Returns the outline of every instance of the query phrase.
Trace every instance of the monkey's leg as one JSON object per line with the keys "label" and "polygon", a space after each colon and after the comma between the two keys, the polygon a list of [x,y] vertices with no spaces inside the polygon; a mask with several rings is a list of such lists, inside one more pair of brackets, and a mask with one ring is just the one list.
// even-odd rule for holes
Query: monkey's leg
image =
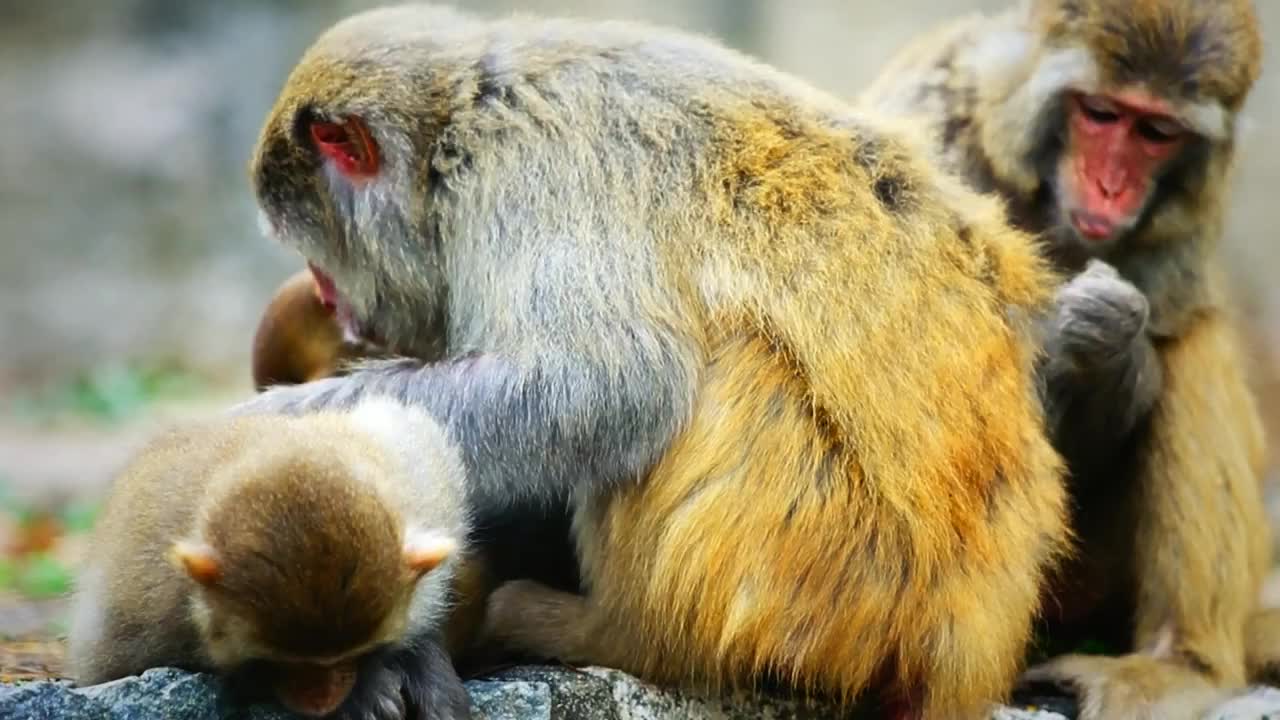
{"label": "monkey's leg", "polygon": [[406,645],[369,658],[351,695],[330,720],[467,720],[471,719],[470,699],[439,638],[424,635],[416,638]]}
{"label": "monkey's leg", "polygon": [[583,596],[552,589],[534,581],[516,580],[501,585],[490,597],[481,642],[487,646],[498,646],[502,649],[560,661],[572,665],[595,665],[618,668],[620,661],[608,648],[610,634],[589,599]]}
{"label": "monkey's leg", "polygon": [[1261,501],[1259,477],[1263,448],[1261,424],[1238,362],[1240,354],[1224,321],[1210,315],[1163,351],[1166,388],[1153,414],[1148,445],[1144,448],[1137,480],[1133,592],[1135,599],[1134,654],[1118,658],[1069,656],[1057,659],[1026,674],[1028,682],[1048,682],[1075,690],[1081,700],[1082,718],[1182,717],[1197,717],[1219,688],[1237,688],[1245,682],[1244,625],[1254,607],[1268,559],[1269,537]]}
{"label": "monkey's leg", "polygon": [[1246,647],[1246,667],[1248,682],[1280,686],[1280,608],[1267,608],[1254,613],[1250,618],[1246,627],[1245,637]]}

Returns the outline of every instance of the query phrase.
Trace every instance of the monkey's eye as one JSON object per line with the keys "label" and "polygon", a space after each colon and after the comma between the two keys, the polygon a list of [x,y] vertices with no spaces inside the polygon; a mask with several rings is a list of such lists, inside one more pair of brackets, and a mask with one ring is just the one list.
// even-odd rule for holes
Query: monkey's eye
{"label": "monkey's eye", "polygon": [[1078,105],[1085,116],[1093,122],[1100,124],[1109,124],[1117,121],[1120,117],[1119,109],[1111,102],[1099,96],[1089,96],[1083,95],[1078,97]]}
{"label": "monkey's eye", "polygon": [[1163,117],[1149,117],[1140,119],[1136,125],[1137,132],[1145,139],[1152,142],[1164,144],[1176,141],[1185,134],[1185,128],[1177,121],[1171,118]]}

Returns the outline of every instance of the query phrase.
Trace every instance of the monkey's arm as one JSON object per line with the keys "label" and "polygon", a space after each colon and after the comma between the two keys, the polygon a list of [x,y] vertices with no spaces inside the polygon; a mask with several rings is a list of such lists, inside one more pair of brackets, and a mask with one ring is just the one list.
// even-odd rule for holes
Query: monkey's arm
{"label": "monkey's arm", "polygon": [[427,365],[413,359],[368,363],[350,374],[290,387],[272,388],[232,410],[237,413],[262,412],[296,413],[334,407],[347,407],[366,394],[386,394],[425,408],[444,425],[461,450],[468,470],[468,491],[475,506],[498,509],[514,502],[561,501],[579,480],[618,482],[641,476],[663,451],[686,414],[692,392],[691,373],[673,349],[617,346],[604,330],[600,343],[613,357],[632,357],[632,363],[609,365],[600,359],[558,351],[541,353],[554,359],[520,364],[500,355],[478,355]]}
{"label": "monkey's arm", "polygon": [[1135,618],[1134,655],[1117,658],[1068,656],[1029,672],[1028,680],[1068,685],[1081,694],[1082,706],[1106,707],[1108,712],[1138,711],[1174,690],[1206,686],[1237,687],[1245,681],[1244,628],[1256,601],[1269,547],[1259,481],[1263,449],[1262,428],[1239,361],[1240,356],[1225,320],[1212,314],[1199,319],[1184,335],[1162,348],[1165,388],[1153,413],[1147,451],[1140,467],[1135,502],[1143,511],[1136,515],[1134,568]]}
{"label": "monkey's arm", "polygon": [[434,635],[420,635],[401,648],[387,650],[368,660],[369,665],[362,674],[351,694],[332,720],[399,720],[403,718],[417,718],[421,720],[466,720],[471,717],[469,696],[438,636]]}
{"label": "monkey's arm", "polygon": [[[1224,318],[1212,316],[1202,320],[1164,352],[1167,387],[1155,412],[1150,451],[1140,473],[1140,503],[1150,511],[1141,515],[1137,531],[1137,648],[1166,648],[1187,663],[1231,684],[1243,681],[1241,637],[1246,616],[1252,610],[1266,562],[1267,534],[1259,481],[1265,452],[1261,421],[1249,389],[1234,336]],[[1197,592],[1186,592],[1189,581],[1199,588]]]}

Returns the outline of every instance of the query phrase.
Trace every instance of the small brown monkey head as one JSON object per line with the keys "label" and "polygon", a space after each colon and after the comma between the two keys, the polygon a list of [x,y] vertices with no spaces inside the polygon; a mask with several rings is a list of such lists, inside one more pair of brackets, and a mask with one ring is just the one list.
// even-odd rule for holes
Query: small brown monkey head
{"label": "small brown monkey head", "polygon": [[170,558],[197,585],[192,608],[212,663],[227,671],[252,661],[266,664],[277,699],[291,710],[311,716],[324,716],[340,706],[354,686],[361,657],[404,636],[412,595],[420,579],[447,559],[455,547],[451,537],[407,528],[370,482],[352,476],[387,472],[375,461],[345,452],[345,447],[316,443],[306,454],[260,449],[242,461],[228,463],[221,496],[203,512],[194,537],[174,543]]}
{"label": "small brown monkey head", "polygon": [[[263,128],[251,162],[250,173],[265,232],[302,252],[348,330],[400,354],[426,358],[438,354],[444,319],[445,282],[433,196],[443,191],[440,168],[456,162],[442,129],[448,119],[455,87],[446,63],[428,73],[425,55],[465,21],[451,9],[426,6],[402,6],[361,13],[341,22],[320,36],[293,70]],[[421,293],[422,287],[439,288],[435,293]]]}
{"label": "small brown monkey head", "polygon": [[279,287],[262,314],[252,342],[251,367],[255,389],[260,391],[271,385],[300,383],[332,374],[343,356],[346,343],[341,326],[336,317],[336,308],[322,299],[311,272],[305,270],[294,274]]}
{"label": "small brown monkey head", "polygon": [[[1235,119],[1260,74],[1261,37],[1252,0],[1031,0],[1030,26],[1039,43],[1038,64],[1029,81],[1041,101],[1037,166],[1042,179],[1054,192],[1062,230],[1055,239],[1076,244],[1088,255],[1104,256],[1163,207],[1177,204],[1212,205],[1215,199],[1201,197],[1201,190],[1218,186],[1234,141]],[[1198,206],[1188,214],[1205,215]]]}

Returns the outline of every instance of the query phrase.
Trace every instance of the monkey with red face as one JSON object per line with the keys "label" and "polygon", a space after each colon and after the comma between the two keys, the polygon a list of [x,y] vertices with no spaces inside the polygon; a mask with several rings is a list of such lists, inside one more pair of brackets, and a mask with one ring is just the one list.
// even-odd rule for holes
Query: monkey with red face
{"label": "monkey with red face", "polygon": [[1138,0],[1119,4],[1103,0],[1031,0],[994,17],[972,16],[926,34],[894,58],[859,101],[894,116],[923,120],[933,132],[936,151],[975,188],[1001,195],[1015,224],[1037,233],[1061,271],[1077,272],[1088,262],[1105,261],[1144,294],[1149,308],[1128,369],[1108,375],[1060,373],[1051,391],[1056,446],[1068,463],[1081,551],[1045,596],[1044,612],[1059,637],[1100,634],[1128,652],[1118,657],[1063,656],[1030,673],[1027,680],[1065,685],[1081,697],[1084,718],[1194,717],[1217,689],[1239,687],[1268,654],[1244,634],[1269,559],[1269,538],[1258,486],[1265,448],[1257,408],[1248,390],[1215,251],[1221,240],[1228,178],[1236,149],[1235,122],[1260,73],[1261,39],[1255,10],[1250,0]]}

